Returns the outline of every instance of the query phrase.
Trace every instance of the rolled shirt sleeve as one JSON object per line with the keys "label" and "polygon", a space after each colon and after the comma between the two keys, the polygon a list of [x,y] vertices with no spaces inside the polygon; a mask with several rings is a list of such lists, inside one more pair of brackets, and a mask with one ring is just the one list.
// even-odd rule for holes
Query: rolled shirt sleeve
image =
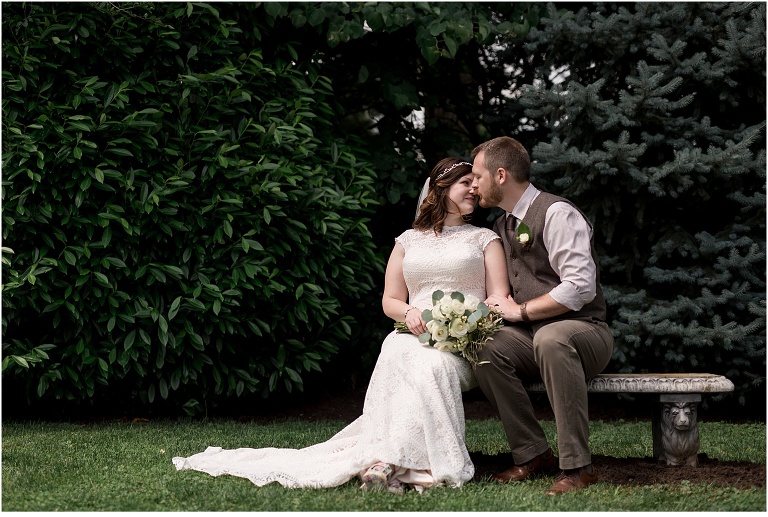
{"label": "rolled shirt sleeve", "polygon": [[549,207],[546,214],[543,236],[552,269],[559,274],[561,283],[552,289],[549,294],[556,302],[576,312],[596,297],[596,266],[591,253],[591,243],[592,227],[580,212],[568,203],[556,202]]}

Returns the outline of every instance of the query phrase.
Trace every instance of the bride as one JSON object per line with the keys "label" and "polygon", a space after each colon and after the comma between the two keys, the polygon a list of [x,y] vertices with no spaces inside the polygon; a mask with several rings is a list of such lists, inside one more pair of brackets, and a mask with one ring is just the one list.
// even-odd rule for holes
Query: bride
{"label": "bride", "polygon": [[392,332],[385,338],[367,390],[362,415],[327,441],[301,449],[245,448],[227,450],[214,446],[188,458],[174,457],[172,461],[178,470],[191,469],[214,475],[228,474],[249,479],[259,487],[275,481],[288,488],[314,488],[338,486],[357,476],[362,480],[364,489],[385,489],[400,494],[407,488],[423,489],[444,484],[457,488],[472,479],[474,471],[465,443],[465,424],[461,392],[474,387],[476,383],[469,363],[461,357],[420,343],[417,336],[427,330],[421,311],[432,308],[432,293],[439,289],[449,294],[455,290],[484,300],[493,293],[505,297],[510,293],[504,254],[498,235],[490,230],[469,225],[465,222],[474,209],[476,200],[472,187],[471,164],[456,158],[444,158],[431,171],[413,228],[398,236],[387,265],[382,303],[385,314],[396,321],[404,321],[413,334]]}

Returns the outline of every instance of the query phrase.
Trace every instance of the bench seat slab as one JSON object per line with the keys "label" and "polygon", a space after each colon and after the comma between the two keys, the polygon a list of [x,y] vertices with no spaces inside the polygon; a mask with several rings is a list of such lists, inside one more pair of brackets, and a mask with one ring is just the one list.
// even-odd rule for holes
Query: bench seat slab
{"label": "bench seat slab", "polygon": [[[673,393],[702,393],[700,394],[731,392],[735,389],[732,382],[724,376],[713,374],[600,374],[589,381],[587,386],[589,393],[648,393],[652,394]],[[527,386],[527,390],[533,392],[546,392],[543,382]]]}

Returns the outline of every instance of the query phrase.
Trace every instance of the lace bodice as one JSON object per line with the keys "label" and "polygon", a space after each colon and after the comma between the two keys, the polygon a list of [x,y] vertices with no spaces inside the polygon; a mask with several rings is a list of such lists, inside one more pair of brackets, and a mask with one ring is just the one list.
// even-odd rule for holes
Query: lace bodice
{"label": "lace bodice", "polygon": [[425,232],[410,229],[395,239],[404,247],[403,272],[409,293],[409,303],[423,310],[432,307],[432,293],[439,289],[448,294],[457,290],[465,294],[472,294],[482,301],[486,298],[484,258],[484,250],[491,241],[500,237],[491,230],[470,225],[444,227],[442,233],[436,236],[432,230]]}

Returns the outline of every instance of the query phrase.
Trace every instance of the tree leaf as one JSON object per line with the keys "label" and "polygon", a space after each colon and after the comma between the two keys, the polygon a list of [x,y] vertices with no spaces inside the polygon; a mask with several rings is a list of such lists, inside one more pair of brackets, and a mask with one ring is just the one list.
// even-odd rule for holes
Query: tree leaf
{"label": "tree leaf", "polygon": [[134,329],[129,332],[126,337],[124,341],[124,350],[129,350],[132,346],[135,340],[136,334],[136,330]]}
{"label": "tree leaf", "polygon": [[194,333],[193,333],[191,334],[190,335],[190,339],[193,346],[195,348],[199,350],[204,350],[204,344],[202,339],[198,334]]}
{"label": "tree leaf", "polygon": [[170,307],[168,314],[168,319],[169,321],[173,319],[175,317],[179,310],[180,305],[182,298],[181,296],[177,296],[179,297],[175,298]]}

